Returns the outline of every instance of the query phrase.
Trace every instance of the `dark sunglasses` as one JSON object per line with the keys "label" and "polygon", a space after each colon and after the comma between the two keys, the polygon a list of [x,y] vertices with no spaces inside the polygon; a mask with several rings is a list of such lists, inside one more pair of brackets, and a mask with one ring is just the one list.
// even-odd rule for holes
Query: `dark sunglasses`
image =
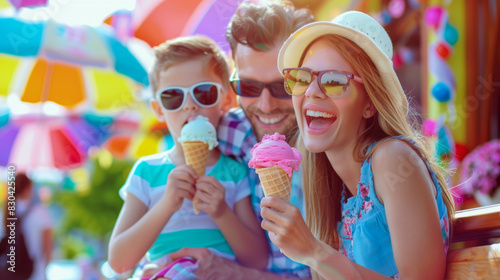
{"label": "dark sunglasses", "polygon": [[267,88],[273,97],[281,99],[290,99],[291,97],[286,92],[283,84],[283,80],[280,80],[268,83],[263,83],[258,81],[246,79],[241,79],[236,76],[236,68],[232,74],[230,78],[231,86],[236,94],[240,96],[247,97],[259,97],[261,94],[264,88]]}
{"label": "dark sunglasses", "polygon": [[201,107],[210,107],[215,105],[219,100],[220,93],[222,89],[222,85],[212,82],[201,82],[188,87],[173,86],[161,90],[156,93],[156,97],[161,103],[164,108],[168,111],[174,112],[180,110],[184,105],[187,99],[187,94],[190,93],[195,103]]}
{"label": "dark sunglasses", "polygon": [[306,91],[311,84],[314,76],[316,76],[316,80],[321,91],[328,96],[336,98],[344,96],[351,80],[354,80],[360,83],[364,83],[361,78],[351,73],[343,71],[333,70],[315,71],[305,68],[285,68],[283,71],[285,88],[288,94],[293,95],[300,95],[306,92]]}

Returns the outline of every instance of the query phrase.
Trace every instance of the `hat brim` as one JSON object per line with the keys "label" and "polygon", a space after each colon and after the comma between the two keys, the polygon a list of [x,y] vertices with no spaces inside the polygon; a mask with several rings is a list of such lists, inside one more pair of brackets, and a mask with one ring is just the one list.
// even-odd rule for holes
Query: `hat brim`
{"label": "hat brim", "polygon": [[298,67],[302,54],[310,43],[316,39],[324,35],[337,35],[353,41],[357,45],[361,47],[374,63],[388,91],[398,94],[403,104],[407,107],[407,100],[398,78],[392,66],[392,62],[375,44],[368,36],[351,28],[328,22],[315,22],[306,25],[294,32],[285,42],[280,50],[278,57],[278,69],[283,75],[283,68],[289,68]]}

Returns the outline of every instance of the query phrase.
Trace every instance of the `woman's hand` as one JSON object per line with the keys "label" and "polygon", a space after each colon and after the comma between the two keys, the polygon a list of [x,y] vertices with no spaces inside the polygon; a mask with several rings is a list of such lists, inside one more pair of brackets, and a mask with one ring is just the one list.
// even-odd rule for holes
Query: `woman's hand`
{"label": "woman's hand", "polygon": [[322,247],[317,239],[313,235],[304,220],[299,209],[293,205],[279,198],[273,197],[264,197],[261,201],[261,215],[264,220],[261,223],[261,227],[269,232],[269,236],[271,241],[280,248],[283,253],[296,262],[307,264],[313,260],[316,252],[320,252]]}
{"label": "woman's hand", "polygon": [[222,216],[224,212],[230,209],[225,200],[225,189],[220,183],[217,179],[211,176],[202,176],[197,179],[196,184],[196,191],[193,200],[194,206],[198,209],[203,211],[210,215],[214,220]]}
{"label": "woman's hand", "polygon": [[182,205],[184,198],[191,200],[193,199],[195,192],[195,184],[198,177],[196,173],[192,167],[186,165],[182,165],[173,169],[168,176],[166,190],[163,197],[163,202],[168,204],[171,208],[172,212],[178,211]]}

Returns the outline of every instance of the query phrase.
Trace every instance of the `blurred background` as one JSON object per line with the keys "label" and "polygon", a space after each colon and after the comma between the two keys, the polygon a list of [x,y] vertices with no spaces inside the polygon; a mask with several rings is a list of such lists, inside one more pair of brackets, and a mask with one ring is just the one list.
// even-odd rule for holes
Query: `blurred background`
{"label": "blurred background", "polygon": [[[135,161],[140,157],[166,150],[172,141],[165,125],[157,122],[149,107],[148,73],[153,63],[152,47],[177,36],[196,34],[206,35],[219,44],[229,57],[230,48],[225,39],[225,28],[241,0],[0,0],[0,175],[0,201],[4,201],[7,194],[7,173],[10,166],[15,166],[17,172],[26,172],[34,183],[33,201],[44,206],[52,219],[54,239],[52,259],[46,270],[47,279],[126,279],[128,275],[117,275],[106,265],[107,244],[122,203],[118,193]],[[317,20],[330,20],[345,10],[358,10],[373,15],[387,30],[394,45],[393,65],[410,100],[416,121],[424,134],[435,139],[435,157],[444,165],[454,169],[448,179],[460,210],[500,202],[500,57],[499,51],[500,29],[500,1],[492,0],[465,1],[369,0],[293,0],[296,6],[311,9]]]}

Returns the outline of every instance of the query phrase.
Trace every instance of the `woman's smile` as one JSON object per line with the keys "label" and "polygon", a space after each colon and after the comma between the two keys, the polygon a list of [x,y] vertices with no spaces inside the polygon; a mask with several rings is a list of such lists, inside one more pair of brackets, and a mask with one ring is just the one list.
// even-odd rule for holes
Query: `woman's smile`
{"label": "woman's smile", "polygon": [[[306,107],[304,115],[305,121],[307,125],[307,132],[311,134],[316,135],[321,134],[325,132],[334,124],[337,119],[337,116],[330,112],[325,112],[327,111],[323,109],[319,109],[307,108]],[[310,106],[304,106],[307,107],[312,107]]]}

